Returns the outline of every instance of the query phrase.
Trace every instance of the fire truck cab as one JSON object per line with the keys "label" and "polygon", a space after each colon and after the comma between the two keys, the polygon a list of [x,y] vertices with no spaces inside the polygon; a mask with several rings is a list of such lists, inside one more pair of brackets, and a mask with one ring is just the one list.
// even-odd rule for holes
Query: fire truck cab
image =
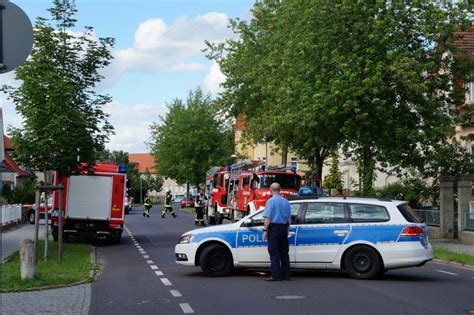
{"label": "fire truck cab", "polygon": [[98,164],[92,167],[84,169],[79,175],[60,178],[57,173],[55,181],[55,185],[63,184],[64,190],[55,192],[54,201],[54,209],[52,219],[52,233],[55,240],[58,238],[58,222],[59,194],[63,194],[63,227],[64,236],[66,240],[71,236],[80,236],[101,239],[107,238],[115,243],[119,244],[124,226],[124,200],[126,192],[126,166],[121,166],[105,164]]}
{"label": "fire truck cab", "polygon": [[221,224],[224,218],[228,219],[232,221],[237,220],[264,208],[267,200],[271,197],[270,186],[272,183],[277,182],[282,186],[281,195],[287,198],[291,195],[297,195],[301,182],[301,178],[298,174],[286,171],[281,168],[272,168],[266,169],[261,165],[259,161],[244,161],[233,165],[227,168],[222,168],[214,173],[212,196],[210,200],[208,211],[209,224]]}

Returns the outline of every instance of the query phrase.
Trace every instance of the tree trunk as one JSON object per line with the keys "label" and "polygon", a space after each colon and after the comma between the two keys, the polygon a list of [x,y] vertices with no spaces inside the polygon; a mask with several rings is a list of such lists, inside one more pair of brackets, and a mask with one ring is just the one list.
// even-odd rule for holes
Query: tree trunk
{"label": "tree trunk", "polygon": [[362,194],[367,196],[373,194],[373,185],[375,178],[375,162],[373,158],[373,153],[370,148],[364,148],[362,155],[359,159],[360,159],[358,167],[359,176],[360,180],[360,185],[359,189]]}
{"label": "tree trunk", "polygon": [[281,164],[286,167],[287,166],[288,158],[288,148],[285,144],[282,149],[281,158]]}

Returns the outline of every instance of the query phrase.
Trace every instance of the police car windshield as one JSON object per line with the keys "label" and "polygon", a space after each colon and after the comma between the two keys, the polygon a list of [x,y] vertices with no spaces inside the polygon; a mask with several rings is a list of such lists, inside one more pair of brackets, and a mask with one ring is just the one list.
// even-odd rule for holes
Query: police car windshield
{"label": "police car windshield", "polygon": [[291,174],[263,174],[258,176],[259,180],[257,187],[260,188],[269,188],[271,184],[276,182],[280,184],[281,188],[290,188],[299,189],[300,184],[300,180],[298,176]]}

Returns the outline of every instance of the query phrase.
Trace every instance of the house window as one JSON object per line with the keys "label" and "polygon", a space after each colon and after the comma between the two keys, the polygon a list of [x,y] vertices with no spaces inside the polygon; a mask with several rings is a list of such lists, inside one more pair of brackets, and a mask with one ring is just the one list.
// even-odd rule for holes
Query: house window
{"label": "house window", "polygon": [[470,102],[474,101],[474,82],[471,82],[466,84],[466,89],[465,100],[466,102]]}
{"label": "house window", "polygon": [[293,167],[297,169],[295,170],[298,170],[298,157],[292,157],[291,160],[291,165],[292,169]]}

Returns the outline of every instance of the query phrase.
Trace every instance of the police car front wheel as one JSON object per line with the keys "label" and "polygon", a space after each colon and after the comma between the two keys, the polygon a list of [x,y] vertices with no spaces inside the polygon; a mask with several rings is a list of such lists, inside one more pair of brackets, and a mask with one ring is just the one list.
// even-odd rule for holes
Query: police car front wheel
{"label": "police car front wheel", "polygon": [[230,253],[227,248],[222,245],[216,244],[212,244],[205,248],[202,252],[199,260],[200,266],[205,275],[213,277],[218,277],[225,276],[231,273],[233,269],[233,264],[232,257]]}
{"label": "police car front wheel", "polygon": [[349,276],[356,279],[372,279],[380,275],[383,271],[383,262],[379,255],[373,248],[366,246],[356,246],[351,248],[350,248],[344,257],[344,267]]}

